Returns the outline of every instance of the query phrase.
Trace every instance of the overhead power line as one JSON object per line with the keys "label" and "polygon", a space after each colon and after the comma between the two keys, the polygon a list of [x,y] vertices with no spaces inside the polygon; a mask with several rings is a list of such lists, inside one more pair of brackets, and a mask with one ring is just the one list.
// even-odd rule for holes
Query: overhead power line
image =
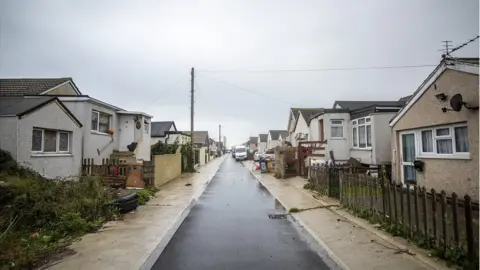
{"label": "overhead power line", "polygon": [[249,93],[254,94],[258,96],[264,97],[268,99],[268,101],[273,100],[271,99],[276,100],[282,102],[291,106],[296,104],[294,104],[292,103],[282,99],[276,97],[263,94],[249,89],[236,85],[223,80],[217,79],[210,76],[206,76],[205,74],[201,74],[201,76],[220,82],[224,84]]}
{"label": "overhead power line", "polygon": [[243,70],[236,70],[232,69],[230,70],[226,69],[222,70],[223,69],[215,70],[198,70],[198,72],[203,73],[211,73],[232,72],[255,73],[264,73],[297,72],[311,72],[334,71],[342,71],[365,70],[372,70],[395,69],[419,68],[430,67],[434,67],[439,64],[425,64],[423,65],[413,65],[391,66],[382,66],[360,67],[356,67],[334,68],[328,68],[306,69],[273,69]]}
{"label": "overhead power line", "polygon": [[163,88],[162,91],[159,92],[159,96],[158,94],[151,102],[152,103],[156,101],[166,93],[164,92],[170,91],[172,89],[186,77],[186,75],[182,75],[179,79],[172,84],[167,87]]}

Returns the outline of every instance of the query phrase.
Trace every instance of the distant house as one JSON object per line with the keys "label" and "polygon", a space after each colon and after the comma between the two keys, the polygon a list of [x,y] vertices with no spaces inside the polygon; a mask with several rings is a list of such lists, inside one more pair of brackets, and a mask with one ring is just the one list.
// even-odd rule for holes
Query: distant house
{"label": "distant house", "polygon": [[337,162],[346,162],[349,158],[354,158],[364,165],[372,165],[389,164],[391,159],[390,154],[390,132],[388,122],[403,105],[404,101],[397,100],[395,101],[335,101],[333,108],[326,108],[310,118],[310,140],[315,141],[326,141],[326,153],[332,151]]}
{"label": "distant house", "polygon": [[251,151],[257,151],[258,147],[258,138],[256,137],[250,137],[249,136],[248,147]]}
{"label": "distant house", "polygon": [[82,124],[68,108],[57,98],[53,96],[24,97],[20,96],[9,97],[1,96],[0,101],[0,149],[8,151],[19,164],[31,168],[47,178],[62,178],[79,175],[81,171],[82,157]]}
{"label": "distant house", "polygon": [[217,155],[217,143],[213,138],[209,138],[209,150],[210,160]]}
{"label": "distant house", "polygon": [[[479,73],[478,57],[475,59],[444,59],[433,71],[413,94],[405,106],[393,118],[390,123],[392,130],[391,136],[392,174],[393,180],[402,183],[409,183],[450,192],[455,192],[460,196],[468,193],[473,199],[478,200],[479,184]],[[459,107],[460,111],[452,110],[451,101],[454,96],[461,94],[462,102],[456,102]]]}
{"label": "distant house", "polygon": [[268,134],[260,134],[259,133],[257,142],[258,148],[258,152],[261,153],[265,153],[265,152],[267,149]]}
{"label": "distant house", "polygon": [[281,140],[282,138],[286,138],[289,136],[289,132],[286,130],[269,130],[267,140],[267,150],[272,149],[283,144]]}
{"label": "distant house", "polygon": [[283,138],[287,140],[295,147],[298,145],[298,141],[309,141],[309,134],[310,118],[315,115],[322,111],[322,108],[291,108],[290,110],[288,128],[288,132],[289,132],[288,136]]}
{"label": "distant house", "polygon": [[[194,131],[193,138],[194,147],[199,150],[198,151],[198,164],[202,165],[208,162],[209,160],[208,153],[209,155],[209,148],[210,144],[208,131]],[[189,131],[183,131],[184,134],[190,135],[192,133]]]}
{"label": "distant house", "polygon": [[56,96],[75,116],[83,125],[81,142],[82,148],[82,158],[92,158],[99,165],[103,158],[109,158],[115,155],[116,152],[124,152],[121,154],[137,161],[150,160],[150,121],[152,116],[142,112],[127,111],[123,109],[83,94],[79,90],[71,78],[47,78],[37,79],[24,78],[20,79],[0,79],[0,96],[9,97],[17,97],[22,96],[31,98],[41,96]]}
{"label": "distant house", "polygon": [[177,144],[181,145],[187,144],[190,140],[190,135],[183,132],[177,130],[174,121],[156,121],[151,123],[151,145],[155,144],[160,141],[163,143],[168,144],[179,143]]}

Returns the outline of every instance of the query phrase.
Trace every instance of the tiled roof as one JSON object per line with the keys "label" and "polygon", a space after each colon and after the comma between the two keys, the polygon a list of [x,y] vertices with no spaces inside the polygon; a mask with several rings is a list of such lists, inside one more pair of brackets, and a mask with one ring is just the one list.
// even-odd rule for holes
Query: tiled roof
{"label": "tiled roof", "polygon": [[166,135],[165,132],[169,131],[172,125],[176,125],[174,123],[174,121],[158,121],[156,122],[152,122],[151,125],[151,136],[154,137],[162,137]]}
{"label": "tiled roof", "polygon": [[0,96],[16,96],[33,95],[37,95],[43,92],[53,88],[70,80],[73,84],[72,78],[19,78],[17,79],[0,79]]}
{"label": "tiled roof", "polygon": [[396,107],[404,105],[404,101],[399,100],[397,101],[335,101],[333,108],[337,108],[337,104],[340,107],[338,108],[353,110],[359,109],[365,107],[376,105],[377,106],[392,106]]}
{"label": "tiled roof", "polygon": [[[204,145],[207,140],[208,136],[208,131],[194,131],[194,143],[196,144],[200,144]],[[192,133],[189,131],[184,131],[182,132],[189,135]]]}
{"label": "tiled roof", "polygon": [[268,140],[268,134],[259,134],[260,142],[267,142]]}
{"label": "tiled roof", "polygon": [[56,97],[49,96],[35,98],[13,97],[4,97],[0,98],[0,116],[8,116],[6,115],[15,116],[20,116],[24,113],[33,109],[41,106],[52,101]]}
{"label": "tiled roof", "polygon": [[299,114],[300,112],[307,122],[308,120],[310,115],[317,113],[321,110],[323,109],[321,108],[291,108],[291,110],[295,119],[299,118],[298,117],[298,112]]}
{"label": "tiled roof", "polygon": [[269,132],[271,135],[272,140],[278,140],[280,135],[282,135],[283,138],[286,138],[288,135],[289,134],[287,130],[270,130]]}
{"label": "tiled roof", "polygon": [[256,144],[258,141],[258,137],[250,137],[249,139],[249,143],[251,143]]}
{"label": "tiled roof", "polygon": [[80,122],[73,114],[57,97],[51,96],[43,96],[28,98],[19,96],[17,97],[0,97],[0,116],[19,116],[19,117],[32,112],[39,108],[44,106],[49,103],[57,101],[60,107],[62,107],[66,114],[68,114],[79,127],[83,126]]}

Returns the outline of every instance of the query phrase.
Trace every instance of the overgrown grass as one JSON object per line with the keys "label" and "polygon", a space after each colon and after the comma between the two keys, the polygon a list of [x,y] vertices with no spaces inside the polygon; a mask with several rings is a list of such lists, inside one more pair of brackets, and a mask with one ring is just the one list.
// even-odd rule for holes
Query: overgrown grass
{"label": "overgrown grass", "polygon": [[155,194],[155,193],[159,191],[160,190],[155,187],[149,187],[151,188],[140,189],[142,190],[137,190],[138,199],[138,203],[141,205],[145,205]]}
{"label": "overgrown grass", "polygon": [[401,223],[397,223],[387,218],[378,215],[369,211],[356,209],[347,207],[347,209],[357,216],[367,220],[371,223],[377,225],[381,229],[389,233],[394,236],[398,236],[409,240],[419,247],[430,251],[431,255],[441,258],[445,260],[449,266],[457,265],[457,269],[471,270],[478,269],[479,261],[478,253],[473,261],[468,260],[466,250],[460,246],[449,246],[444,251],[442,240],[437,244],[434,238],[432,237],[419,236],[410,232],[410,229]]}
{"label": "overgrown grass", "polygon": [[314,185],[311,183],[308,183],[304,184],[303,188],[306,189],[311,189],[309,190],[314,189]]}
{"label": "overgrown grass", "polygon": [[0,159],[7,160],[9,165],[0,167],[0,235],[0,269],[27,269],[34,268],[43,263],[51,256],[64,249],[76,238],[88,232],[98,229],[103,222],[116,217],[116,211],[105,206],[113,199],[113,193],[109,187],[105,187],[100,179],[90,177],[82,178],[77,181],[48,180],[43,178],[35,172],[17,165],[4,151],[0,151]]}

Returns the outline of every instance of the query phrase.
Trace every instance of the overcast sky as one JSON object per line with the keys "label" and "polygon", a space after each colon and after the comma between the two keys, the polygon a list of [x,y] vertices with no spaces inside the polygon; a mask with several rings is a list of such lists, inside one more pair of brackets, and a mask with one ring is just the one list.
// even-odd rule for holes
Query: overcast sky
{"label": "overcast sky", "polygon": [[[479,0],[448,0],[306,1],[261,0],[215,1],[97,1],[46,1],[0,0],[0,77],[71,77],[83,93],[128,110],[139,110],[154,115],[154,121],[174,120],[179,130],[189,130],[189,73],[192,66],[197,70],[196,82],[195,125],[197,130],[208,130],[212,138],[218,138],[218,124],[222,124],[229,145],[246,141],[249,136],[273,129],[286,129],[290,107],[332,107],[334,100],[394,100],[413,93],[434,67],[399,69],[302,72],[242,72],[250,70],[318,69],[437,64],[441,58],[442,40],[450,40],[456,46],[479,34]],[[478,41],[454,54],[458,56],[478,57]]]}

